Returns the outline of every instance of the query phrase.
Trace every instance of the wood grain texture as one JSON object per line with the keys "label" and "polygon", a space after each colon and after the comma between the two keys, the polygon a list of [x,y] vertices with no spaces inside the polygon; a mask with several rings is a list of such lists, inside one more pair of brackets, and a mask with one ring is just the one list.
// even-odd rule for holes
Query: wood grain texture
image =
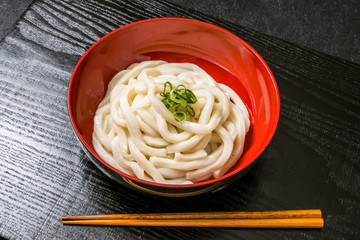
{"label": "wood grain texture", "polygon": [[[15,29],[0,42],[0,236],[6,239],[161,239],[360,239],[360,156],[360,66],[313,51],[301,48],[296,45],[223,21],[161,1],[99,1],[41,0],[34,3],[18,22]],[[246,41],[260,53],[272,69],[280,89],[281,101],[281,114],[277,131],[269,147],[257,165],[244,177],[227,188],[213,194],[181,199],[170,199],[151,196],[126,189],[111,181],[91,164],[82,151],[72,130],[68,117],[66,104],[67,88],[72,71],[83,53],[98,39],[112,30],[131,22],[147,18],[168,16],[193,18],[215,24],[232,32]],[[61,225],[61,215],[163,212],[231,211],[299,209],[318,208],[323,211],[325,226],[323,230],[267,230],[188,228],[97,227],[65,226]]]}
{"label": "wood grain texture", "polygon": [[182,0],[167,0],[167,1],[206,13],[206,14],[226,20],[242,26],[246,26],[262,33],[274,36],[312,49],[316,49],[324,53],[339,57],[360,64],[360,49],[358,48],[360,40],[358,33],[355,29],[360,29],[360,17],[358,13],[360,2],[356,1],[346,1],[340,0],[332,1],[324,0],[311,3],[305,1],[297,2],[283,0],[273,1],[262,0],[252,1],[226,0],[210,0],[204,1]]}

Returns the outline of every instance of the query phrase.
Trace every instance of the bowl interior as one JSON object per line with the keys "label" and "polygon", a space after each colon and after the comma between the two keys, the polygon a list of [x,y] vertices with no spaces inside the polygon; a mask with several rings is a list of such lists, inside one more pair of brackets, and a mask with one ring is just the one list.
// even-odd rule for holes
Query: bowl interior
{"label": "bowl interior", "polygon": [[[90,152],[107,165],[96,153],[92,144],[93,120],[96,109],[106,92],[108,83],[117,72],[126,68],[132,63],[147,60],[164,60],[170,62],[188,62],[196,64],[209,73],[215,80],[231,87],[241,98],[249,110],[251,122],[251,126],[246,138],[244,153],[239,160],[221,179],[225,178],[242,170],[254,161],[266,147],[273,136],[279,117],[279,95],[275,80],[267,66],[258,54],[248,45],[238,37],[222,29],[209,24],[193,20],[179,19],[154,19],[134,23],[115,30],[96,42],[82,57],[75,69],[69,87],[69,113],[73,126],[81,141]],[[218,179],[203,182],[198,184],[204,184]],[[127,176],[136,180],[140,180],[133,177]]]}

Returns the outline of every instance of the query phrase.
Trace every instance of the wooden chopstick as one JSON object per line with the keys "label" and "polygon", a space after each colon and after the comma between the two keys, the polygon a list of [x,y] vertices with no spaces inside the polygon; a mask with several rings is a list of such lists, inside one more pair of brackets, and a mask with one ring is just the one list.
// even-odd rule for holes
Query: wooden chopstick
{"label": "wooden chopstick", "polygon": [[122,219],[148,219],[152,220],[156,219],[160,220],[171,219],[258,219],[289,218],[321,218],[321,210],[317,209],[312,209],[310,210],[294,210],[272,211],[259,211],[247,212],[243,211],[231,212],[199,212],[177,213],[161,213],[139,214],[119,214],[97,215],[70,216],[66,216],[62,217],[62,220],[99,220]]}
{"label": "wooden chopstick", "polygon": [[181,219],[163,220],[123,219],[101,220],[83,220],[63,221],[63,224],[82,225],[96,225],[129,226],[154,226],[177,227],[219,227],[254,228],[323,228],[324,223],[322,218],[287,218],[283,219]]}
{"label": "wooden chopstick", "polygon": [[321,216],[321,211],[317,209],[311,210],[297,210],[275,211],[237,212],[216,212],[182,213],[163,213],[141,214],[122,214],[100,215],[70,216],[62,216],[63,224],[72,225],[102,225],[125,226],[149,226],[194,227],[226,227],[249,228],[321,228],[324,226],[324,222]]}

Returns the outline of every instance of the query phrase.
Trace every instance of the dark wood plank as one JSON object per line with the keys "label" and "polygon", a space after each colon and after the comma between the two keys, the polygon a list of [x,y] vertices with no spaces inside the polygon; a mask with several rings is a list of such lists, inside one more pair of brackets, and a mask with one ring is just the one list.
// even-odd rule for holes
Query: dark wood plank
{"label": "dark wood plank", "polygon": [[[164,2],[156,1],[77,1],[44,0],[35,2],[17,24],[15,29],[0,43],[0,154],[0,212],[0,236],[11,239],[102,239],[132,239],[136,238],[151,239],[360,239],[359,225],[360,201],[359,179],[360,120],[360,66],[313,51],[301,48],[296,45],[217,19]],[[281,95],[281,114],[278,129],[268,149],[259,163],[244,177],[229,187],[216,193],[183,199],[171,199],[141,194],[124,188],[108,179],[91,164],[82,151],[74,135],[67,115],[66,102],[67,87],[73,69],[80,57],[96,40],[115,28],[131,22],[147,18],[165,16],[188,17],[210,22],[229,30],[251,44],[268,62],[277,80]],[[65,215],[158,212],[254,210],[297,209],[301,208],[320,208],[324,211],[325,225],[324,230],[270,230],[173,228],[97,227],[62,226],[60,216]]]}

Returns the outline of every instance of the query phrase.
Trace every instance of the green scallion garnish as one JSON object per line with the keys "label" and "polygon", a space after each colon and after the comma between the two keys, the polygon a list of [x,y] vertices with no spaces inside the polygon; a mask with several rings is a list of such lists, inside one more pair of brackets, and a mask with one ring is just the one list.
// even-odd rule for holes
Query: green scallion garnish
{"label": "green scallion garnish", "polygon": [[173,116],[176,121],[180,122],[184,122],[186,119],[186,114],[188,114],[193,117],[195,116],[195,112],[194,109],[188,104],[193,104],[197,102],[197,99],[194,93],[189,89],[188,89],[182,84],[179,85],[174,89],[172,85],[168,80],[164,85],[163,93],[162,91],[159,96],[163,97],[162,101],[167,108],[169,109],[173,107],[174,107],[174,111]]}

